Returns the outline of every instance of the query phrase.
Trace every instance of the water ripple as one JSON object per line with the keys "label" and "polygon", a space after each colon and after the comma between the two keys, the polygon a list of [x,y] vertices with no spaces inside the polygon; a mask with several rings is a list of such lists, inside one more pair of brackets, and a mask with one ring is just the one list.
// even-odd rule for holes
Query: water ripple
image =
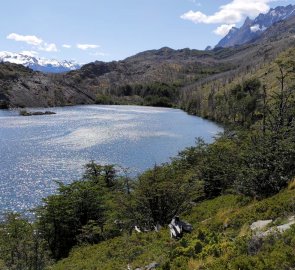
{"label": "water ripple", "polygon": [[[23,211],[39,205],[44,197],[54,193],[57,187],[56,180],[65,183],[69,183],[80,178],[83,172],[83,166],[92,159],[101,164],[115,164],[131,168],[133,176],[157,163],[167,162],[170,158],[186,147],[194,144],[195,138],[199,136],[209,141],[222,129],[206,120],[191,116],[179,110],[159,108],[128,106],[103,106],[91,105],[60,108],[50,108],[58,114],[27,117],[18,116],[17,111],[0,110],[0,212],[11,211]],[[45,110],[40,108],[31,110]]]}

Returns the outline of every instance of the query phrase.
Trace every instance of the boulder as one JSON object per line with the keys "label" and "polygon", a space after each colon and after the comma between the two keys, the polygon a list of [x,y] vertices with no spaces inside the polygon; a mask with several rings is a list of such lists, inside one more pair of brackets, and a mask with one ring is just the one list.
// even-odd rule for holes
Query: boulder
{"label": "boulder", "polygon": [[281,233],[282,233],[287,230],[291,228],[291,226],[295,224],[295,217],[293,216],[289,217],[288,220],[289,222],[285,224],[278,226],[277,225],[277,230]]}
{"label": "boulder", "polygon": [[250,225],[251,230],[256,232],[255,235],[256,238],[264,238],[272,234],[278,233],[282,233],[291,228],[291,226],[295,224],[295,216],[292,216],[288,218],[288,222],[284,224],[276,226],[274,226],[265,231],[263,230],[268,224],[272,223],[272,220],[262,220],[252,223],[251,226]]}
{"label": "boulder", "polygon": [[159,263],[155,262],[152,263],[146,266],[139,268],[134,269],[136,270],[153,270],[159,267],[160,265]]}
{"label": "boulder", "polygon": [[175,216],[172,220],[170,224],[168,226],[170,230],[171,239],[172,238],[178,239],[182,238],[184,232],[185,233],[189,233],[191,232],[193,228],[191,224],[185,222],[180,220],[178,216]]}
{"label": "boulder", "polygon": [[146,270],[152,270],[158,268],[160,265],[156,262],[154,262],[145,267]]}
{"label": "boulder", "polygon": [[250,228],[252,231],[261,230],[263,229],[268,225],[274,221],[272,220],[259,220],[251,224]]}

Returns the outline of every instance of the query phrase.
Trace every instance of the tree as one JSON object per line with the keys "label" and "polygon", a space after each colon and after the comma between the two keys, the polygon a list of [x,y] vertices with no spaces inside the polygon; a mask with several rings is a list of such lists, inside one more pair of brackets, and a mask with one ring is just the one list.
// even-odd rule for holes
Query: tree
{"label": "tree", "polygon": [[0,225],[0,259],[4,262],[5,268],[3,269],[11,269],[34,270],[43,270],[50,264],[49,253],[47,250],[47,246],[40,231],[35,227],[35,225],[29,222],[18,214],[9,213],[6,217],[4,221]]}
{"label": "tree", "polygon": [[154,168],[147,171],[140,176],[139,176],[134,193],[134,196],[136,203],[137,216],[138,222],[149,227],[157,224],[164,225],[168,224],[174,216],[180,214],[189,208],[192,201],[193,201],[197,189],[197,179],[190,174],[184,175],[175,168],[174,165],[166,165],[159,166],[155,165]]}
{"label": "tree", "polygon": [[256,120],[254,117],[257,107],[260,96],[260,88],[261,84],[259,80],[255,78],[249,79],[240,84],[239,84],[232,88],[230,92],[228,101],[229,105],[229,114],[232,122],[241,124],[243,126],[248,127],[252,125]]}
{"label": "tree", "polygon": [[264,197],[272,195],[278,192],[283,188],[287,186],[288,182],[295,174],[294,166],[295,162],[295,116],[294,75],[295,61],[286,61],[282,58],[277,61],[278,73],[277,79],[279,84],[276,90],[267,97],[266,86],[264,86],[263,103],[262,135],[260,132],[250,133],[242,153],[244,166],[242,167],[240,178],[240,189],[242,192],[255,197]]}
{"label": "tree", "polygon": [[[110,232],[104,229],[111,211],[112,197],[112,193],[115,189],[117,175],[113,165],[98,165],[92,161],[85,166],[86,170],[82,180],[74,182],[68,185],[59,184],[58,193],[50,196],[44,199],[44,205],[38,209],[38,223],[39,227],[47,241],[54,258],[59,259],[67,256],[71,248],[83,239],[90,239],[91,242],[98,242],[110,236]],[[93,231],[93,235],[89,236],[89,231]]]}
{"label": "tree", "polygon": [[206,152],[199,167],[200,167],[200,179],[202,179],[204,183],[204,190],[206,198],[210,198],[218,196],[222,194],[229,189],[233,188],[238,176],[238,172],[241,162],[239,154],[239,149],[237,145],[236,139],[235,139],[225,134],[215,142],[207,147]]}
{"label": "tree", "polygon": [[102,186],[106,186],[107,188],[111,188],[115,186],[116,183],[115,183],[117,176],[116,174],[117,172],[114,165],[101,165],[97,164],[93,161],[90,161],[92,162],[86,164],[85,167],[85,171],[83,177],[84,180],[90,180],[94,182],[95,183],[99,183],[99,181]]}
{"label": "tree", "polygon": [[276,194],[278,192],[285,187],[295,174],[295,170],[294,166],[295,162],[295,134],[294,130],[291,136],[286,137],[281,133],[252,134],[241,151],[243,165],[240,167],[238,191],[256,198],[262,198]]}

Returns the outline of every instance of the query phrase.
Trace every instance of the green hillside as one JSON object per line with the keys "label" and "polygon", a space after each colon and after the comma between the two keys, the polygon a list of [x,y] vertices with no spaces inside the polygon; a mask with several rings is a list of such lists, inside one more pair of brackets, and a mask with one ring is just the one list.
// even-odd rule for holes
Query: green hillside
{"label": "green hillside", "polygon": [[256,239],[250,228],[251,224],[258,220],[273,219],[276,226],[285,223],[288,217],[294,215],[295,205],[295,189],[287,189],[272,197],[261,201],[253,201],[249,197],[234,195],[224,195],[217,198],[203,202],[194,207],[187,216],[181,217],[195,226],[193,232],[179,241],[170,239],[168,227],[164,227],[160,232],[139,233],[133,232],[131,236],[127,234],[97,245],[75,248],[68,257],[51,268],[55,270],[110,269],[127,269],[128,263],[133,269],[147,265],[153,262],[157,262],[162,266],[158,269],[183,269],[187,270],[200,269],[269,269],[292,269],[295,264],[295,227],[281,234],[277,233],[265,238],[260,242]]}

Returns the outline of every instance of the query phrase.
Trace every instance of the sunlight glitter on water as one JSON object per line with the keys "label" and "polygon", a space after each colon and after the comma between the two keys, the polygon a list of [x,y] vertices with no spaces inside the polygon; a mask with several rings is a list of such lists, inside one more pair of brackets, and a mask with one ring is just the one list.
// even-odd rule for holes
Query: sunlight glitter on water
{"label": "sunlight glitter on water", "polygon": [[[83,166],[91,160],[104,164],[115,164],[130,168],[132,175],[139,173],[157,163],[167,162],[181,150],[188,146],[194,145],[196,137],[201,136],[207,141],[212,141],[213,137],[223,129],[212,123],[197,117],[190,116],[179,110],[159,108],[128,106],[103,106],[91,105],[60,108],[49,108],[57,114],[26,117],[18,116],[17,111],[0,110],[0,213],[7,210],[22,211],[36,206],[41,203],[42,198],[55,192],[57,187],[56,180],[65,183],[69,183],[80,178],[83,173]],[[37,111],[46,109],[33,109]]]}

